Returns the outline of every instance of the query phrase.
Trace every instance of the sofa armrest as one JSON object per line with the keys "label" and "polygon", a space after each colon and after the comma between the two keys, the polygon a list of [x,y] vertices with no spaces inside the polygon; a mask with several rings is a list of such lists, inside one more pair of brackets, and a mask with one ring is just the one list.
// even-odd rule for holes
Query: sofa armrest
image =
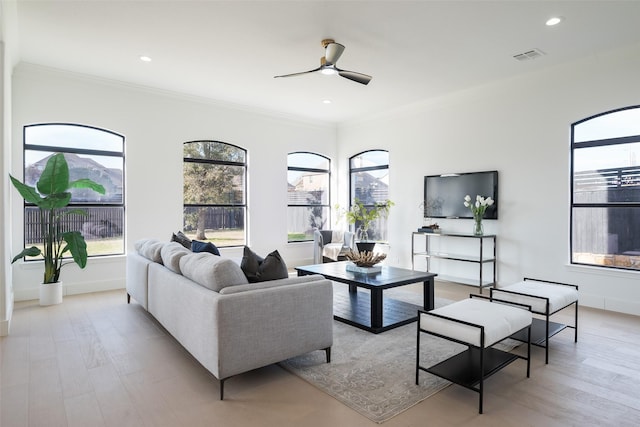
{"label": "sofa armrest", "polygon": [[333,342],[333,289],[330,281],[322,278],[309,282],[266,288],[220,296],[218,303],[218,316],[216,326],[218,338],[219,366],[220,379],[316,350],[330,348]]}
{"label": "sofa armrest", "polygon": [[135,252],[129,252],[126,257],[126,288],[127,294],[139,303],[146,310],[148,310],[148,273],[149,265],[155,263]]}

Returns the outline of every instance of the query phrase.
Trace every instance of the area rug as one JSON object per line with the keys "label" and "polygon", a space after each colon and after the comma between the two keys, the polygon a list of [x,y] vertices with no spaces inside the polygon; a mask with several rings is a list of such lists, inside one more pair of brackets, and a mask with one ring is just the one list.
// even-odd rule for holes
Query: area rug
{"label": "area rug", "polygon": [[[332,349],[331,363],[326,363],[324,352],[317,351],[281,362],[282,367],[305,380],[376,423],[382,423],[422,401],[452,383],[427,373],[421,371],[419,385],[415,385],[416,343],[416,322],[379,334],[373,334],[334,320],[334,343]],[[421,338],[421,364],[428,367],[466,349],[465,346],[425,334]],[[422,296],[416,292],[395,290],[388,295],[419,305]],[[435,307],[451,303],[451,301],[436,298]]]}

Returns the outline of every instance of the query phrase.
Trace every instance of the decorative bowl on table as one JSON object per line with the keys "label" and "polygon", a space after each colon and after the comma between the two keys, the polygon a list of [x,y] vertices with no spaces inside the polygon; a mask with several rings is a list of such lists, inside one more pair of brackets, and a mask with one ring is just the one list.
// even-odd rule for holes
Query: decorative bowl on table
{"label": "decorative bowl on table", "polygon": [[374,274],[380,272],[383,268],[380,266],[374,265],[382,261],[386,258],[386,254],[375,254],[369,251],[361,252],[355,252],[351,251],[346,254],[346,258],[352,262],[346,265],[347,271],[351,271],[357,273]]}
{"label": "decorative bowl on table", "polygon": [[371,267],[378,263],[382,261],[386,258],[386,254],[376,254],[371,251],[356,252],[350,251],[345,255],[348,260],[352,262],[356,265],[360,267]]}

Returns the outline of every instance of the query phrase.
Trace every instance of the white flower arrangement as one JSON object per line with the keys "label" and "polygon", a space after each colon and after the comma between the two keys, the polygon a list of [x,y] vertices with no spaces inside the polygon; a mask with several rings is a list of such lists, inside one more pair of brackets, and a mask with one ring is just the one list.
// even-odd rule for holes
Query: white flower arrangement
{"label": "white flower arrangement", "polygon": [[464,198],[464,206],[470,209],[473,215],[474,220],[478,221],[482,219],[485,212],[488,207],[494,204],[494,200],[490,196],[485,198],[477,194],[476,198],[475,203],[472,203],[472,199],[468,194]]}

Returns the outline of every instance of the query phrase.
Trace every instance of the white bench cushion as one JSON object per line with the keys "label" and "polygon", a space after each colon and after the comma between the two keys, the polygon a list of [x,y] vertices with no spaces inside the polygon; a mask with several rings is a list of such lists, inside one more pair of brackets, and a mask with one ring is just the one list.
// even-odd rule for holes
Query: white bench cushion
{"label": "white bench cushion", "polygon": [[[532,321],[531,311],[484,300],[470,298],[441,307],[430,312],[451,318],[468,322],[485,328],[485,337],[484,346],[488,347],[504,339],[530,325]],[[420,320],[420,327],[425,330],[431,332],[479,347],[481,342],[481,329],[449,320],[421,313]]]}
{"label": "white bench cushion", "polygon": [[[538,297],[549,298],[549,314],[553,313],[578,300],[578,293],[577,289],[571,286],[553,284],[532,280],[526,280],[508,286],[495,289],[493,294],[494,298],[528,305],[532,307],[532,311],[542,314],[546,314],[546,300]],[[500,292],[500,290],[506,290],[521,293],[527,295],[518,295],[505,292]]]}

